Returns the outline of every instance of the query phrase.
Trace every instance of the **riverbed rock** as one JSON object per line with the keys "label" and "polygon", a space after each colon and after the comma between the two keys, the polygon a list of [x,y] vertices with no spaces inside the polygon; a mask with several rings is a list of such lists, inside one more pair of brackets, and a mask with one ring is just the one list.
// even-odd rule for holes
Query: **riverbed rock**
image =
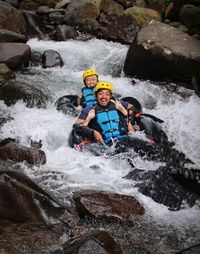
{"label": "riverbed rock", "polygon": [[0,80],[6,81],[12,79],[14,79],[16,76],[14,72],[10,70],[8,66],[6,64],[2,63],[0,63]]}
{"label": "riverbed rock", "polygon": [[34,1],[36,0],[22,0],[20,4],[19,9],[24,10],[37,10],[39,6],[48,6],[50,8],[54,8],[59,1],[60,0],[40,0]]}
{"label": "riverbed rock", "polygon": [[26,28],[26,24],[23,16],[22,13],[15,8],[9,4],[3,1],[0,1],[0,29],[4,29],[9,30],[13,32],[18,33],[24,35]]}
{"label": "riverbed rock", "polygon": [[24,223],[28,222],[31,223],[39,223],[50,224],[64,220],[67,224],[70,219],[70,216],[66,208],[61,205],[54,197],[44,190],[34,182],[27,176],[21,172],[10,170],[1,170],[0,173],[0,222],[9,223],[13,222]]}
{"label": "riverbed rock", "polygon": [[81,217],[90,216],[88,217],[93,217],[97,219],[104,219],[120,221],[128,224],[132,224],[134,219],[138,216],[142,216],[145,212],[143,207],[138,200],[131,196],[126,195],[122,195],[115,193],[109,193],[98,191],[87,190],[74,193],[74,198],[77,208],[78,212]]}
{"label": "riverbed rock", "polygon": [[97,29],[92,33],[99,38],[102,38],[108,40],[119,42],[125,44],[129,44],[132,42],[136,35],[139,28],[138,27],[136,23],[135,23],[130,15],[119,15],[121,16],[113,15],[105,15],[102,13],[100,17],[100,24]]}
{"label": "riverbed rock", "polygon": [[109,233],[103,230],[92,230],[94,229],[88,230],[83,227],[75,227],[72,231],[71,229],[71,234],[72,238],[67,241],[62,245],[64,250],[64,253],[71,253],[73,252],[71,251],[76,249],[78,251],[74,253],[80,254],[83,253],[92,254],[96,253],[103,254],[121,254],[123,253],[120,247],[112,237],[111,237]]}
{"label": "riverbed rock", "polygon": [[42,56],[42,64],[43,68],[60,67],[62,67],[64,64],[62,59],[59,53],[54,50],[45,50]]}
{"label": "riverbed rock", "polygon": [[11,69],[20,69],[22,66],[27,64],[27,63],[30,59],[31,54],[31,50],[29,46],[27,44],[21,43],[2,43],[4,42],[0,43],[0,63],[4,63]]}
{"label": "riverbed rock", "polygon": [[29,65],[30,63],[30,66],[42,66],[42,54],[40,52],[36,52],[32,51],[31,53],[31,57],[30,61]]}
{"label": "riverbed rock", "polygon": [[17,101],[21,100],[25,103],[27,107],[34,108],[32,107],[42,108],[46,108],[49,97],[46,93],[41,90],[40,89],[28,84],[15,80],[10,80],[0,86],[0,99],[4,101],[4,103],[8,106],[15,104]]}
{"label": "riverbed rock", "polygon": [[76,0],[72,0],[67,7],[64,20],[65,24],[70,25],[83,25],[85,22],[86,24],[92,20],[94,20],[99,17],[100,12],[97,5],[91,1],[85,0],[80,1]]}
{"label": "riverbed rock", "polygon": [[[22,254],[26,253],[49,254],[62,254],[66,253],[70,254],[74,253],[79,254],[87,253],[88,254],[122,254],[122,251],[120,247],[110,235],[110,234],[103,230],[85,229],[81,229],[81,233],[77,235],[73,235],[69,229],[66,225],[61,225],[57,224],[49,226],[44,224],[33,224],[27,223],[21,224],[13,224],[7,225],[3,224],[1,228],[0,248],[3,254]],[[76,227],[73,232],[77,231],[81,228]]]}
{"label": "riverbed rock", "polygon": [[56,29],[56,40],[59,41],[65,41],[69,39],[75,39],[78,35],[78,33],[73,27],[65,25],[58,25]]}
{"label": "riverbed rock", "polygon": [[41,39],[47,39],[49,38],[48,34],[52,31],[52,28],[49,28],[49,26],[46,20],[47,18],[46,16],[42,15],[37,15],[35,12],[31,11],[27,11],[23,10],[23,14],[26,21],[27,28],[26,30],[26,34],[27,38],[36,38],[34,37]]}
{"label": "riverbed rock", "polygon": [[27,39],[25,35],[23,35],[13,32],[9,30],[4,29],[0,29],[0,42],[21,42],[26,43],[27,41]]}
{"label": "riverbed rock", "polygon": [[169,77],[175,78],[181,80],[186,80],[191,82],[193,76],[198,77],[200,68],[200,41],[182,32],[177,29],[164,24],[157,21],[152,21],[139,32],[137,38],[133,42],[130,47],[127,54],[124,67],[124,71],[127,76],[135,76],[141,78],[147,79],[160,80]]}
{"label": "riverbed rock", "polygon": [[0,142],[0,158],[4,160],[11,160],[17,162],[22,162],[24,161],[32,165],[36,165],[45,164],[46,162],[46,157],[45,152],[39,149],[31,147],[26,147],[17,143],[13,141],[7,140],[8,141],[4,140]]}
{"label": "riverbed rock", "polygon": [[186,26],[189,30],[191,34],[199,34],[200,36],[200,6],[188,5],[184,5],[180,10],[179,14],[179,18],[180,22]]}
{"label": "riverbed rock", "polygon": [[173,0],[173,1],[169,6],[168,10],[166,12],[166,17],[171,20],[174,21],[178,21],[179,19],[179,14],[181,9],[183,5],[189,5],[200,6],[200,1],[198,0]]}

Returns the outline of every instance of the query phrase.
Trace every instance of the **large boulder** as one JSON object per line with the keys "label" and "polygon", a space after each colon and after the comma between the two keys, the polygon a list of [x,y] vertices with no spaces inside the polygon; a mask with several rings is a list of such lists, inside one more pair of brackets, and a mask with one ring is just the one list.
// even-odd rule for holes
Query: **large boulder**
{"label": "large boulder", "polygon": [[0,85],[0,100],[3,100],[7,106],[9,106],[15,104],[18,100],[22,100],[25,102],[26,106],[32,108],[32,107],[45,108],[47,104],[48,99],[48,95],[39,89],[32,86],[28,84],[23,83],[19,81],[11,80],[12,81],[8,80],[10,81],[3,83],[5,84]]}
{"label": "large boulder", "polygon": [[100,24],[99,25],[93,32],[93,34],[99,38],[101,38],[126,44],[130,44],[132,42],[136,35],[138,31],[138,27],[131,16],[132,15],[121,15],[119,16],[114,14],[110,15],[105,15],[102,13],[99,20]]}
{"label": "large boulder", "polygon": [[12,31],[16,33],[23,34],[25,33],[26,27],[25,21],[23,16],[22,13],[15,8],[9,4],[3,1],[0,1],[0,29],[4,29]]}
{"label": "large boulder", "polygon": [[71,25],[82,25],[86,24],[92,20],[94,20],[99,17],[100,13],[98,6],[93,3],[91,2],[93,1],[84,0],[80,1],[76,0],[72,0],[67,7],[64,20],[65,23]]}
{"label": "large boulder", "polygon": [[190,32],[194,34],[196,33],[200,35],[200,6],[188,5],[184,5],[181,9],[179,13],[179,18],[181,23],[185,25],[189,30]]}
{"label": "large boulder", "polygon": [[157,21],[152,21],[139,32],[137,38],[133,42],[130,47],[127,54],[124,67],[124,71],[127,76],[134,76],[147,79],[162,79],[166,77],[178,78],[180,80],[191,80],[193,76],[198,77],[200,68],[200,41],[182,32],[177,29],[164,24]]}
{"label": "large boulder", "polygon": [[30,47],[26,44],[20,43],[2,43],[4,42],[0,43],[0,63],[4,63],[11,69],[20,69],[22,66],[27,64],[27,63],[30,59],[31,55],[31,51]]}
{"label": "large boulder", "polygon": [[145,211],[143,207],[138,200],[131,196],[116,194],[118,193],[109,193],[98,191],[84,190],[86,191],[79,191],[74,194],[74,198],[77,208],[78,212],[81,217],[90,216],[88,217],[93,217],[97,219],[102,219],[115,220],[126,223],[132,224],[135,217],[143,215]]}
{"label": "large boulder", "polygon": [[70,216],[66,210],[54,197],[44,190],[34,182],[30,178],[24,174],[20,172],[9,170],[1,170],[0,173],[0,222],[19,222],[23,223],[27,222],[32,223],[50,223],[50,220],[53,219],[58,221],[65,218],[66,223]]}

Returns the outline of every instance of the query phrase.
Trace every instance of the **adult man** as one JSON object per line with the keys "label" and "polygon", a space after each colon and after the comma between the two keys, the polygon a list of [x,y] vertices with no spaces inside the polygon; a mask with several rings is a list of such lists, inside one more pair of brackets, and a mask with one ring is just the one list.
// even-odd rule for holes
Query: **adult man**
{"label": "adult man", "polygon": [[[131,124],[127,122],[127,117],[122,112],[122,107],[126,110],[131,106],[126,102],[113,100],[112,93],[112,85],[107,82],[100,82],[96,85],[95,92],[95,96],[97,100],[97,104],[93,106],[84,108],[81,112],[73,127],[72,136],[71,146],[73,146],[72,144],[85,144],[85,139],[98,142],[99,143],[103,143],[109,146],[110,145],[115,144],[115,153],[125,152],[129,148],[133,148],[137,152],[143,155],[146,154],[152,158],[158,157],[158,152],[160,149],[154,144],[149,143],[146,141],[129,135],[129,132],[134,130]],[[85,124],[86,120],[88,124]]]}
{"label": "adult man", "polygon": [[[93,107],[88,107],[83,110],[80,115],[76,122],[78,124],[91,127],[94,130],[93,137],[97,142],[104,142],[108,143],[114,138],[120,139],[125,137],[128,133],[128,128],[127,117],[126,119],[128,113],[126,109],[128,109],[128,104],[129,103],[117,100],[113,100],[112,93],[112,85],[107,82],[99,82],[96,86],[95,91],[95,95],[97,102]],[[129,130],[133,130],[133,127],[129,126]]]}

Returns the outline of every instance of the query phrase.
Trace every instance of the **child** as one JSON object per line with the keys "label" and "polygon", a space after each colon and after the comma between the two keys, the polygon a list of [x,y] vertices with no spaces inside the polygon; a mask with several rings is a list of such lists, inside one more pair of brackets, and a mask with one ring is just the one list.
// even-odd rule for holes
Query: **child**
{"label": "child", "polygon": [[79,96],[77,101],[78,105],[83,107],[84,108],[86,107],[95,105],[97,103],[96,99],[94,95],[94,89],[96,85],[98,82],[98,73],[95,71],[97,70],[89,69],[85,71],[84,70],[83,77],[83,81],[85,85],[85,87],[81,89],[81,92]]}

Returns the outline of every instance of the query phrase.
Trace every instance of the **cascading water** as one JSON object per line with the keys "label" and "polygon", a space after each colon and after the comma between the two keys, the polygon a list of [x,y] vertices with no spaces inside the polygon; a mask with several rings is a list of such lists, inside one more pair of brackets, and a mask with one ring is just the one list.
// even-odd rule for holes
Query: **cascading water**
{"label": "cascading water", "polygon": [[[121,156],[113,157],[101,156],[97,157],[88,152],[78,152],[68,146],[68,137],[75,118],[57,111],[53,105],[59,97],[69,94],[78,94],[83,85],[82,78],[83,71],[88,68],[95,68],[100,76],[100,81],[107,81],[113,84],[115,92],[123,96],[133,96],[141,102],[144,112],[152,114],[164,120],[164,129],[170,140],[175,142],[176,149],[185,153],[194,162],[196,167],[199,168],[200,162],[199,134],[200,120],[198,113],[200,105],[200,100],[197,96],[193,95],[187,100],[178,95],[170,93],[165,89],[146,81],[135,80],[134,86],[130,78],[123,77],[122,70],[128,47],[120,44],[95,39],[85,42],[72,40],[65,42],[39,41],[34,39],[28,42],[33,51],[42,52],[47,49],[53,49],[60,53],[64,62],[64,68],[43,69],[39,67],[30,67],[26,73],[17,73],[17,79],[41,88],[49,93],[51,101],[46,109],[27,108],[22,101],[8,107],[0,100],[1,109],[6,115],[11,115],[15,119],[3,125],[0,135],[1,139],[9,137],[19,139],[22,144],[29,145],[31,139],[37,141],[42,140],[42,148],[47,156],[47,164],[40,167],[35,167],[31,170],[24,165],[25,172],[47,189],[52,190],[65,201],[65,197],[71,192],[78,189],[89,189],[104,190],[136,196],[146,209],[146,213],[143,219],[147,236],[140,232],[142,223],[139,227],[134,241],[139,241],[141,233],[143,238],[150,238],[154,249],[154,253],[173,253],[173,248],[195,244],[200,240],[200,219],[198,207],[189,208],[176,212],[170,212],[165,206],[158,204],[151,199],[139,193],[134,186],[134,182],[123,178],[131,170],[131,166]],[[150,161],[145,161],[136,156],[133,163],[139,168],[151,170],[157,169],[161,164]],[[147,227],[153,223],[158,224],[160,235],[151,232],[152,227]],[[173,236],[172,244],[166,242]],[[124,250],[126,254],[133,252]],[[130,234],[134,234],[129,228]]]}

